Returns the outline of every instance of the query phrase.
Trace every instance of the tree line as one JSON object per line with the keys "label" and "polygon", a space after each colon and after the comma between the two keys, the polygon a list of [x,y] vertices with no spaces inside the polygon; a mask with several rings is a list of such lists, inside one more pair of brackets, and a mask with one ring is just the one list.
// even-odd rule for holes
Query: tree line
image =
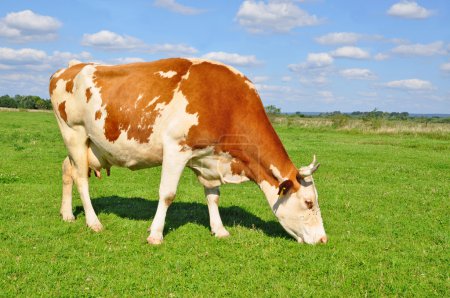
{"label": "tree line", "polygon": [[340,111],[336,111],[327,113],[322,113],[318,116],[325,117],[330,117],[342,115],[349,116],[356,118],[366,119],[379,118],[387,119],[402,120],[407,120],[410,116],[408,112],[385,112],[374,109],[374,110],[367,112],[355,111],[351,113],[341,113]]}
{"label": "tree line", "polygon": [[12,108],[27,109],[50,110],[52,109],[52,105],[50,99],[44,99],[38,96],[32,95],[16,95],[12,97],[8,95],[4,95],[0,97],[0,107]]}

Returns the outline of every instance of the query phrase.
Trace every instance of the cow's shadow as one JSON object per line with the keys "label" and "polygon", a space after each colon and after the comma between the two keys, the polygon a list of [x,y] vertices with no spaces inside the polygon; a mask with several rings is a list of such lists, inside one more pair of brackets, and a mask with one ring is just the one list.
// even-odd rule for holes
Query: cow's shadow
{"label": "cow's shadow", "polygon": [[[158,201],[144,199],[139,197],[127,198],[115,196],[95,198],[91,200],[94,208],[97,213],[115,214],[120,217],[135,220],[146,220],[150,221],[154,216],[158,203]],[[275,221],[265,221],[253,214],[237,206],[219,207],[222,220],[225,227],[240,226],[252,229],[257,229],[269,236],[274,237],[290,239],[279,223]],[[195,223],[209,228],[209,217],[207,205],[193,202],[179,202],[175,201],[170,207],[167,214],[165,226],[165,235],[188,223]],[[77,206],[73,215],[77,216],[84,211],[81,206]]]}

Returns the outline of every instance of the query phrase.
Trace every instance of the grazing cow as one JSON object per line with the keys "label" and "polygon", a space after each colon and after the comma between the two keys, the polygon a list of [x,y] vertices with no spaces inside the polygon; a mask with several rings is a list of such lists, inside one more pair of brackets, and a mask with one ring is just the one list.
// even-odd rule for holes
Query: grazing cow
{"label": "grazing cow", "polygon": [[137,63],[113,66],[71,61],[68,68],[60,70],[51,77],[49,89],[54,110],[69,155],[63,162],[63,190],[61,212],[64,221],[74,221],[72,209],[72,186],[75,181],[85,212],[87,225],[94,231],[100,231],[102,226],[91,204],[88,187],[88,178],[92,169],[98,177],[102,168],[108,172],[112,165],[134,170],[162,165],[158,207],[147,239],[150,244],[161,244],[163,237],[163,230],[167,209],[174,199],[181,174],[186,166],[193,170],[204,187],[210,218],[211,232],[218,237],[227,237],[229,233],[223,226],[218,207],[219,197],[219,185],[227,183],[238,183],[250,180],[258,184],[265,195],[272,210],[286,231],[298,241],[312,244],[327,241],[320,212],[317,193],[312,175],[319,165],[314,161],[308,166],[297,169],[289,158],[281,142],[270,123],[255,87],[245,76],[233,68],[216,62],[197,59],[174,58],[145,63]]}

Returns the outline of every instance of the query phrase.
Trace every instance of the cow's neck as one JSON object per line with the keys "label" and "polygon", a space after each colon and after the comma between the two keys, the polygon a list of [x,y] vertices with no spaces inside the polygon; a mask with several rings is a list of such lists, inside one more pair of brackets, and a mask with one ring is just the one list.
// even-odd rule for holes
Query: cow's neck
{"label": "cow's neck", "polygon": [[278,198],[278,188],[281,183],[286,180],[291,180],[294,184],[294,190],[298,189],[299,186],[297,182],[296,177],[298,170],[290,159],[279,138],[271,126],[268,126],[264,138],[255,136],[255,144],[259,144],[255,148],[255,150],[250,150],[251,154],[245,162],[246,166],[245,173],[248,178],[258,184],[264,193],[271,207],[274,205]]}
{"label": "cow's neck", "polygon": [[[278,194],[279,186],[283,181],[287,180],[291,180],[295,185],[296,190],[298,188],[296,179],[296,175],[298,171],[287,155],[286,153],[284,157],[279,159],[280,155],[276,156],[268,156],[259,162],[259,169],[254,180],[259,186],[264,193],[270,206],[273,207],[275,203],[279,198]],[[284,147],[282,150],[285,154]]]}

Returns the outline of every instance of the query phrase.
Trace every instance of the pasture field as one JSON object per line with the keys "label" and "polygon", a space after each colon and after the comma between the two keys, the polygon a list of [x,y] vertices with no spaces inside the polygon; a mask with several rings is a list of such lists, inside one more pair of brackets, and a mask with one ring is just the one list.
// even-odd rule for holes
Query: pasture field
{"label": "pasture field", "polygon": [[57,296],[88,296],[217,297],[390,296],[449,297],[450,167],[450,134],[381,133],[352,130],[341,131],[330,127],[303,127],[276,125],[277,130],[290,156],[297,165],[309,163],[314,153],[322,165],[315,175],[324,224],[329,238],[328,244],[312,246],[298,244],[278,224],[259,188],[251,182],[222,186],[220,210],[224,224],[231,234],[229,238],[217,239],[210,235],[208,212],[202,189],[191,172],[186,170],[179,185],[177,198],[169,209],[163,245],[154,247],[146,244],[147,230],[156,211],[160,168],[132,172],[126,169],[112,168],[110,177],[91,178],[90,188],[94,206],[105,228],[101,233],[94,233],[85,226],[84,215],[78,193],[74,191],[74,207],[77,222],[65,223],[59,217],[61,190],[61,163],[66,154],[54,116],[50,113],[0,112],[0,296],[10,297]]}

